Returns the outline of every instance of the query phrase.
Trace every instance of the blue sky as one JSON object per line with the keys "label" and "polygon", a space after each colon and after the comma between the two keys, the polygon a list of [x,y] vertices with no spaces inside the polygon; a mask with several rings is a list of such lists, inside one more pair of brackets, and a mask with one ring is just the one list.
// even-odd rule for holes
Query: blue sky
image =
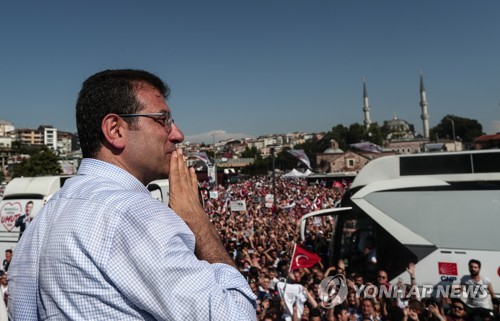
{"label": "blue sky", "polygon": [[428,100],[431,128],[447,114],[476,119],[482,124],[486,134],[500,131],[500,1],[431,0],[409,1],[392,0],[362,1],[321,0],[315,1],[278,0],[132,1],[49,1],[3,1],[0,6],[0,118],[10,121],[17,127],[37,127],[41,124],[51,124],[61,130],[75,131],[74,103],[81,84],[90,74],[109,68],[140,68],[156,73],[170,85],[172,94],[168,102],[177,123],[190,141],[212,142],[212,132],[217,131],[216,139],[300,131],[309,132],[328,131],[336,124],[363,123],[362,80],[366,76],[371,109],[371,119],[381,124],[395,115],[414,124],[417,131],[422,132],[419,101],[419,71],[423,71]]}

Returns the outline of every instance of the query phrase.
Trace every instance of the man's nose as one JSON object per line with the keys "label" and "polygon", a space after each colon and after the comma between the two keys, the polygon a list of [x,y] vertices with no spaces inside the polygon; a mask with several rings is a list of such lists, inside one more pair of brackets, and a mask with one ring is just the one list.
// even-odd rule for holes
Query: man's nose
{"label": "man's nose", "polygon": [[177,126],[175,123],[173,123],[171,129],[171,131],[169,135],[169,140],[174,143],[180,143],[184,140],[184,136],[182,132]]}

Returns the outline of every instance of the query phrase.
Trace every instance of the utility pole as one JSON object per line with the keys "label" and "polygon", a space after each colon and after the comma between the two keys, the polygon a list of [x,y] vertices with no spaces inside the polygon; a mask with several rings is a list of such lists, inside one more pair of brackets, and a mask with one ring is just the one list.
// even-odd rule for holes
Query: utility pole
{"label": "utility pole", "polygon": [[275,166],[275,148],[273,147],[271,147],[270,152],[271,150],[272,162],[272,175],[273,193],[273,200],[274,210],[278,209],[277,208],[276,188]]}
{"label": "utility pole", "polygon": [[218,183],[217,175],[218,177],[216,162],[216,152],[217,152],[215,144],[215,132],[212,133],[213,138],[213,142],[214,156],[213,171],[214,169],[214,180],[215,186],[217,189]]}
{"label": "utility pole", "polygon": [[454,146],[455,152],[457,151],[457,145],[456,140],[455,129],[454,120],[451,118],[450,118],[452,126],[452,133],[454,142]]}

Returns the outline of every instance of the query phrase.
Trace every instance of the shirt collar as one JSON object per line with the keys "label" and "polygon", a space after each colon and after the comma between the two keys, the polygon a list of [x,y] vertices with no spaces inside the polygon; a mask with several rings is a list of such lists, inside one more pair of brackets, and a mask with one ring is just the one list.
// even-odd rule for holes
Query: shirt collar
{"label": "shirt collar", "polygon": [[78,171],[77,175],[95,175],[113,180],[127,189],[134,190],[142,191],[146,193],[149,193],[148,189],[136,178],[128,172],[121,168],[117,166],[110,163],[95,159],[91,158],[84,158],[81,162]]}

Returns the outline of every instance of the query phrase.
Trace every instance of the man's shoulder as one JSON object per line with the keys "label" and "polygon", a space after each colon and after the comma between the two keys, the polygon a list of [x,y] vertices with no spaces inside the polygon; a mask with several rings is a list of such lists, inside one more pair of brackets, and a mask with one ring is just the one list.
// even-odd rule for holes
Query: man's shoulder
{"label": "man's shoulder", "polygon": [[465,275],[460,279],[460,283],[462,284],[466,284],[471,282],[472,280],[471,276],[469,275]]}
{"label": "man's shoulder", "polygon": [[139,203],[150,203],[154,205],[153,199],[145,187],[130,186],[109,178],[96,175],[83,175],[74,177],[67,181],[61,189],[53,198],[54,200],[61,198],[72,199],[99,203],[105,206],[109,205],[115,208],[124,207]]}
{"label": "man's shoulder", "polygon": [[461,284],[479,284],[488,285],[491,283],[491,279],[487,277],[484,276],[480,276],[480,278],[478,282],[474,281],[470,275],[466,275],[461,278]]}
{"label": "man's shoulder", "polygon": [[488,285],[491,284],[491,279],[485,276],[481,276],[481,281],[482,281],[484,285]]}

